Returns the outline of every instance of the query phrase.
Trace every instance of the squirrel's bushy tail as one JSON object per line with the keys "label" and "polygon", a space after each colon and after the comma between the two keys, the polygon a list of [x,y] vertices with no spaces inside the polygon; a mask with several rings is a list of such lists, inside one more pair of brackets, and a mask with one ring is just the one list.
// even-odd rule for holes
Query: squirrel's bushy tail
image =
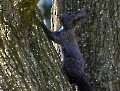
{"label": "squirrel's bushy tail", "polygon": [[78,87],[78,91],[93,91],[93,89],[90,85],[85,77],[83,77],[79,79],[76,83]]}

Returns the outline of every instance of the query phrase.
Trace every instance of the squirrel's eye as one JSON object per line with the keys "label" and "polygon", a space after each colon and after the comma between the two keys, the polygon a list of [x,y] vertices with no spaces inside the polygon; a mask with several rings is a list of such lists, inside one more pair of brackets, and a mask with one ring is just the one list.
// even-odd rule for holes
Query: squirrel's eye
{"label": "squirrel's eye", "polygon": [[60,20],[63,21],[64,19],[64,17],[61,17]]}

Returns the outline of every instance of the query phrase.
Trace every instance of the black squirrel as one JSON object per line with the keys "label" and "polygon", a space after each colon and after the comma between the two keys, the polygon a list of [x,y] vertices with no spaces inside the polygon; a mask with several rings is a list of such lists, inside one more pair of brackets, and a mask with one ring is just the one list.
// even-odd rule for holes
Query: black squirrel
{"label": "black squirrel", "polygon": [[78,87],[78,90],[81,91],[93,91],[92,87],[90,85],[87,80],[85,76],[84,66],[84,62],[80,51],[79,48],[78,44],[75,37],[75,30],[79,21],[85,18],[86,18],[86,16],[84,12],[84,9],[82,9],[77,11],[72,14],[64,14],[60,15],[59,20],[60,18],[60,22],[62,26],[62,28],[60,28],[56,31],[55,32],[49,31],[43,23],[41,23],[44,31],[48,38],[57,43],[61,46],[61,48],[63,55],[64,55],[62,64],[62,68],[64,72],[67,76],[69,80],[70,84],[71,84],[75,83]]}

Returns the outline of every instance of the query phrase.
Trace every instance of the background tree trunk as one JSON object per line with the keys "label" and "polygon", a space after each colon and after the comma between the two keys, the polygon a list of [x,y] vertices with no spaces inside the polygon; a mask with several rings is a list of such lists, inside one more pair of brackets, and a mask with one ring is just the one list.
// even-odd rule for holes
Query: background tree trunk
{"label": "background tree trunk", "polygon": [[[119,76],[120,70],[119,72],[120,68],[120,1],[118,0],[115,1],[111,0],[106,0],[108,1],[102,0],[57,0],[53,0],[59,3],[56,4],[59,6],[55,7],[59,10],[57,17],[59,14],[59,12],[62,13],[66,12],[71,13],[81,8],[85,8],[88,15],[89,19],[84,22],[81,22],[79,25],[77,31],[76,29],[77,38],[81,52],[82,52],[85,62],[85,66],[86,74],[91,83],[95,89],[97,91],[119,91],[120,89],[120,74]],[[53,24],[57,24],[54,22],[53,20]]]}
{"label": "background tree trunk", "polygon": [[[39,23],[41,20],[40,11],[36,9],[36,5],[39,0],[0,0],[0,86],[1,90],[6,91],[10,90],[13,91],[22,91],[20,90],[29,91],[72,91],[70,84],[68,82],[62,73],[60,66],[61,62],[55,49],[52,42],[48,40],[43,32]],[[62,13],[71,13],[81,8],[85,8],[88,15],[89,19],[85,21],[80,23],[78,29],[76,30],[77,38],[80,48],[81,52],[83,55],[85,62],[85,68],[86,74],[89,80],[96,91],[120,91],[120,33],[120,0],[53,0],[52,15],[52,25],[51,30],[55,30],[59,27],[59,23],[58,16]]]}

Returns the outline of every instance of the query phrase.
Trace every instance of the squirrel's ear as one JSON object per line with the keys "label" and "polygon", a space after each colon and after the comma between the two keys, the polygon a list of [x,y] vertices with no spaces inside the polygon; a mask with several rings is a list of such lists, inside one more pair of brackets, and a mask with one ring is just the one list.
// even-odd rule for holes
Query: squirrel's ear
{"label": "squirrel's ear", "polygon": [[79,10],[75,12],[72,14],[73,18],[73,24],[78,24],[80,20],[85,19],[87,19],[87,14],[86,16],[85,11],[86,10],[83,9]]}
{"label": "squirrel's ear", "polygon": [[78,18],[74,18],[73,20],[73,24],[76,24],[74,25],[78,24],[81,19],[79,16]]}

